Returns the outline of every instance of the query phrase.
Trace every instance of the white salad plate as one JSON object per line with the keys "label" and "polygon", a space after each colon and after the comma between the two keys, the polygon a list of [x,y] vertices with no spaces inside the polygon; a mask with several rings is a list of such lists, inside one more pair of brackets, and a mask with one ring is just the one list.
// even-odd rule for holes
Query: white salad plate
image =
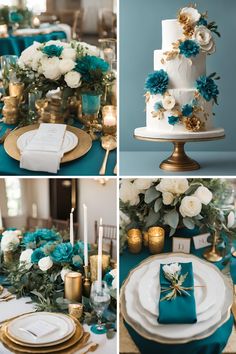
{"label": "white salad plate", "polygon": [[[67,131],[66,130],[62,146],[62,152],[65,153],[66,153],[74,149],[78,144],[78,138],[73,132]],[[23,151],[25,148],[27,146],[34,136],[36,134],[37,130],[31,130],[27,132],[26,132],[20,136],[17,140],[17,146],[20,151]]]}
{"label": "white salad plate", "polygon": [[76,328],[75,324],[73,320],[67,316],[62,314],[57,314],[45,312],[38,312],[36,313],[28,314],[15,319],[10,322],[7,328],[10,337],[25,344],[26,345],[38,347],[48,346],[61,343],[64,341],[69,339],[75,332]]}
{"label": "white salad plate", "polygon": [[[191,255],[184,256],[179,254],[174,255],[170,253],[168,256],[163,254],[158,256],[150,257],[133,270],[124,284],[121,291],[121,311],[124,318],[139,334],[148,339],[164,343],[185,343],[197,339],[204,338],[212,333],[229,318],[230,312],[230,308],[232,304],[232,288],[228,281],[220,272],[216,267]],[[202,313],[202,321],[192,324],[178,324],[162,325],[157,322],[157,317],[145,310],[140,301],[140,281],[151,268],[157,269],[157,260],[159,263],[185,262],[193,262],[194,276],[196,271],[199,276],[198,269],[203,268],[205,281],[207,284],[207,292],[209,287],[210,278],[211,276],[211,285],[216,293],[216,297],[217,301],[215,305],[210,307],[205,305],[206,311]],[[205,302],[208,297],[203,295]],[[157,299],[157,308],[158,306],[158,297]]]}

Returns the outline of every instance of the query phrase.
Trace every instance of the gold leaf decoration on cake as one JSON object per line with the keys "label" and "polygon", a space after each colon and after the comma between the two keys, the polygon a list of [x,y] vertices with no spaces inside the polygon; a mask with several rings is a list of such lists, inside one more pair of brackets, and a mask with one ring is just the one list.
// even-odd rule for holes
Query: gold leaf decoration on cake
{"label": "gold leaf decoration on cake", "polygon": [[183,27],[183,33],[185,37],[190,38],[193,36],[194,32],[194,26],[192,24],[186,23]]}
{"label": "gold leaf decoration on cake", "polygon": [[157,111],[152,111],[151,114],[153,118],[163,119],[164,118],[164,114],[165,110],[164,109],[160,109]]}
{"label": "gold leaf decoration on cake", "polygon": [[183,122],[187,130],[194,132],[196,132],[200,130],[203,126],[203,125],[200,119],[195,116],[191,117],[184,117]]}
{"label": "gold leaf decoration on cake", "polygon": [[179,51],[175,50],[171,50],[173,51],[168,51],[163,54],[167,57],[166,58],[165,57],[166,61],[172,60],[176,58],[176,57],[179,53]]}
{"label": "gold leaf decoration on cake", "polygon": [[150,95],[151,96],[149,92],[147,92],[144,94],[145,98],[145,103],[148,103],[150,99]]}
{"label": "gold leaf decoration on cake", "polygon": [[164,66],[165,62],[164,57],[163,59],[162,57],[161,62]]}
{"label": "gold leaf decoration on cake", "polygon": [[187,14],[183,13],[182,14],[180,9],[177,16],[178,22],[182,25],[188,25],[190,22],[190,18],[191,17],[187,16]]}

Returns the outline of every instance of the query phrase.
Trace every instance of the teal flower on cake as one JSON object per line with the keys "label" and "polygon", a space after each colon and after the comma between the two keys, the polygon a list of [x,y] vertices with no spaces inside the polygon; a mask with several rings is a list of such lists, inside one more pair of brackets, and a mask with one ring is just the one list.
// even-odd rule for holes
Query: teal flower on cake
{"label": "teal flower on cake", "polygon": [[196,87],[201,96],[207,101],[210,101],[212,98],[217,104],[217,97],[219,93],[218,87],[213,79],[213,78],[215,75],[215,73],[207,77],[208,76],[200,76],[196,81]]}
{"label": "teal flower on cake", "polygon": [[169,80],[167,72],[162,69],[161,70],[150,73],[147,78],[145,84],[145,90],[149,92],[154,95],[159,94],[164,94],[166,91],[168,86]]}
{"label": "teal flower on cake", "polygon": [[168,122],[170,125],[174,125],[178,123],[179,121],[179,117],[177,116],[169,116],[168,118]]}
{"label": "teal flower on cake", "polygon": [[189,39],[182,42],[181,42],[179,46],[180,54],[184,55],[187,58],[194,57],[199,54],[200,48],[198,44],[194,41]]}
{"label": "teal flower on cake", "polygon": [[207,26],[207,20],[203,17],[201,15],[201,17],[197,23],[197,26],[204,25],[202,26]]}
{"label": "teal flower on cake", "polygon": [[43,53],[50,57],[55,57],[53,56],[60,57],[61,54],[63,50],[63,47],[62,46],[52,45],[47,45],[49,46],[45,46],[42,50]]}
{"label": "teal flower on cake", "polygon": [[69,263],[72,261],[73,253],[73,248],[70,242],[66,242],[68,243],[62,243],[57,245],[53,251],[50,256],[52,260],[56,263]]}
{"label": "teal flower on cake", "polygon": [[156,112],[162,108],[163,108],[162,102],[158,101],[156,103],[155,101],[154,107],[153,105],[154,111],[156,111]]}
{"label": "teal flower on cake", "polygon": [[187,117],[191,116],[191,115],[193,111],[193,107],[191,106],[193,105],[187,104],[183,106],[182,107],[182,112],[183,116]]}
{"label": "teal flower on cake", "polygon": [[38,264],[38,263],[40,259],[45,257],[45,255],[41,248],[36,248],[38,249],[35,249],[31,256],[31,262],[37,264]]}

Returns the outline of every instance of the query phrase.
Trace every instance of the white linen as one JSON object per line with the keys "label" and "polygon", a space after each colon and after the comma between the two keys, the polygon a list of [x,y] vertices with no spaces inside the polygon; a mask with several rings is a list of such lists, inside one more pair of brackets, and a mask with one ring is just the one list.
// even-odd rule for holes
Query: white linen
{"label": "white linen", "polygon": [[12,319],[17,316],[36,311],[32,303],[26,303],[31,301],[31,298],[27,297],[24,298],[16,299],[15,299],[5,302],[5,301],[0,303],[0,324],[1,326],[1,322]]}
{"label": "white linen", "polygon": [[67,25],[69,24],[59,23],[61,24],[54,25],[50,25],[50,24],[45,26],[43,23],[40,27],[41,28],[36,29],[30,28],[19,29],[14,32],[15,35],[21,36],[25,36],[36,35],[44,33],[45,31],[50,33],[52,32],[61,31],[65,33],[67,38],[67,41],[71,41],[71,26]]}
{"label": "white linen", "polygon": [[66,125],[62,124],[58,124],[42,123],[34,136],[27,146],[21,151],[20,168],[24,168],[29,170],[38,171],[42,171],[52,173],[57,173],[60,167],[60,162],[63,155],[62,146],[66,130]]}

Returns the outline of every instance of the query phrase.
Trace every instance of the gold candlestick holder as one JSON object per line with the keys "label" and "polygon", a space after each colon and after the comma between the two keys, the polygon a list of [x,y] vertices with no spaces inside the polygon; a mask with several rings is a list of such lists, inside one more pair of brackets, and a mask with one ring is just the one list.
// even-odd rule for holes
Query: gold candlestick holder
{"label": "gold candlestick holder", "polygon": [[88,266],[84,266],[84,270],[83,287],[83,295],[88,298],[90,297],[91,285],[91,281],[89,277],[89,268]]}
{"label": "gold candlestick holder", "polygon": [[218,250],[216,249],[217,241],[219,238],[220,232],[219,230],[215,230],[213,237],[212,247],[211,248],[206,250],[206,251],[203,255],[205,259],[211,262],[216,262],[221,261],[223,257],[222,256]]}

